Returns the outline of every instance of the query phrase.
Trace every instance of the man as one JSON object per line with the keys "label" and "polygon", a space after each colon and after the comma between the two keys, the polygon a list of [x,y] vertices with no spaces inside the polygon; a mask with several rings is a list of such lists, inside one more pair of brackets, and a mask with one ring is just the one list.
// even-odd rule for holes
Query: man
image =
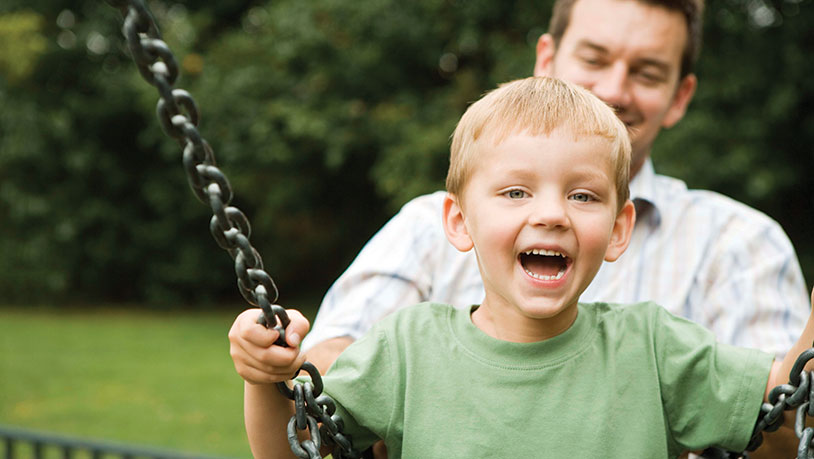
{"label": "man", "polygon": [[[698,84],[692,69],[700,48],[703,0],[557,0],[548,33],[538,39],[534,74],[558,77],[582,85],[616,109],[621,120],[628,126],[633,147],[631,194],[636,207],[637,219],[630,246],[618,262],[603,265],[593,285],[583,294],[582,301],[636,302],[651,299],[673,312],[710,328],[722,342],[774,352],[779,358],[792,346],[806,319],[809,308],[802,273],[791,243],[778,225],[763,214],[716,193],[686,189],[684,182],[655,174],[650,156],[653,142],[662,128],[670,128],[682,119]],[[462,307],[482,302],[483,294],[474,253],[460,254],[446,242],[441,225],[442,192],[412,200],[375,235],[326,295],[312,330],[303,344],[308,359],[324,372],[341,351],[380,318],[401,307],[428,300],[449,303]]]}

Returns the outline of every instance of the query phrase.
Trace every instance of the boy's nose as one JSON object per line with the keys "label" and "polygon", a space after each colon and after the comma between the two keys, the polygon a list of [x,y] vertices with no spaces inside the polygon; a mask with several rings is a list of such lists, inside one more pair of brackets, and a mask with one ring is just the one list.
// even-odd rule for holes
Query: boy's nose
{"label": "boy's nose", "polygon": [[565,204],[559,200],[545,199],[540,199],[531,212],[529,216],[529,223],[534,226],[541,226],[550,228],[567,227],[569,222],[565,206]]}

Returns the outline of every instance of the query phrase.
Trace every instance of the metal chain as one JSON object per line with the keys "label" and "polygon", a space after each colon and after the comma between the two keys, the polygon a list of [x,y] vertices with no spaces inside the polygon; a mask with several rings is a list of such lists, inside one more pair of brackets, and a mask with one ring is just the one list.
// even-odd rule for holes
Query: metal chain
{"label": "metal chain", "polygon": [[[195,101],[186,90],[172,88],[178,76],[178,65],[173,53],[161,38],[158,27],[143,0],[106,0],[113,6],[119,9],[124,17],[123,33],[134,61],[142,77],[158,90],[157,116],[165,133],[183,145],[183,163],[192,191],[201,202],[209,204],[213,212],[210,222],[210,231],[217,244],[226,250],[234,260],[239,291],[247,302],[263,310],[257,322],[280,332],[276,345],[286,346],[284,331],[290,321],[284,308],[274,304],[278,298],[278,290],[272,278],[264,269],[261,257],[249,241],[250,225],[245,213],[230,205],[233,193],[226,176],[216,165],[213,150],[197,129],[199,114]],[[342,433],[343,421],[335,412],[335,403],[329,396],[322,394],[323,386],[321,376],[313,364],[305,362],[300,370],[309,373],[312,382],[298,383],[291,388],[282,382],[277,384],[279,391],[295,403],[296,412],[288,423],[287,434],[291,449],[299,458],[319,458],[322,439],[339,448],[333,455],[337,459],[362,457],[353,447],[349,436]],[[800,439],[797,459],[814,459],[814,428],[806,427],[806,417],[814,417],[814,404],[810,403],[814,390],[814,371],[806,372],[802,369],[814,356],[814,347],[799,355],[790,374],[790,382],[776,387],[770,392],[768,402],[763,403],[747,451],[754,451],[762,444],[762,432],[773,432],[782,425],[784,411],[796,409],[795,435]],[[706,457],[742,457],[741,453],[725,452],[710,449],[705,452]],[[309,438],[299,442],[298,431],[307,432]]]}
{"label": "metal chain", "polygon": [[707,459],[735,459],[748,458],[747,452],[754,451],[759,448],[763,440],[763,432],[774,432],[780,428],[784,420],[784,412],[796,409],[795,426],[795,434],[800,439],[796,459],[814,459],[814,428],[805,426],[807,417],[814,417],[814,405],[810,403],[814,390],[814,371],[804,371],[806,364],[814,358],[814,348],[809,348],[798,356],[789,374],[789,383],[774,387],[770,392],[768,397],[769,401],[762,404],[754,430],[745,451],[740,453],[713,448],[707,449],[700,456]]}
{"label": "metal chain", "polygon": [[814,405],[810,404],[814,389],[812,382],[814,378],[814,371],[804,371],[806,364],[814,358],[814,348],[809,348],[798,356],[789,374],[789,383],[774,387],[769,393],[768,402],[764,402],[761,407],[759,418],[748,446],[747,451],[754,451],[762,444],[762,431],[771,432],[775,431],[783,424],[783,413],[796,408],[795,433],[799,440],[797,459],[814,459],[814,428],[806,426],[806,417],[814,417]]}
{"label": "metal chain", "polygon": [[[285,309],[275,303],[278,298],[278,290],[272,278],[264,269],[261,257],[249,240],[251,230],[248,219],[242,211],[230,205],[233,193],[226,175],[216,166],[213,150],[197,129],[200,116],[196,103],[188,91],[173,88],[179,73],[176,58],[162,38],[155,21],[143,0],[107,0],[109,4],[119,9],[124,17],[123,33],[131,55],[142,77],[158,90],[157,117],[165,133],[179,142],[183,148],[183,165],[192,191],[199,200],[211,207],[213,214],[209,225],[211,234],[219,246],[228,251],[234,261],[239,291],[247,302],[262,309],[258,322],[279,332],[279,337],[275,344],[286,347],[285,330],[290,321]],[[335,403],[329,396],[322,394],[322,379],[315,366],[306,361],[300,369],[309,374],[312,382],[295,382],[292,390],[284,381],[277,384],[278,390],[295,403],[296,412],[288,423],[287,436],[292,451],[300,458],[321,458],[319,451],[323,439],[339,448],[332,454],[337,459],[362,457],[353,447],[349,436],[342,433],[343,421],[335,412]],[[307,432],[308,439],[298,440],[298,431]]]}

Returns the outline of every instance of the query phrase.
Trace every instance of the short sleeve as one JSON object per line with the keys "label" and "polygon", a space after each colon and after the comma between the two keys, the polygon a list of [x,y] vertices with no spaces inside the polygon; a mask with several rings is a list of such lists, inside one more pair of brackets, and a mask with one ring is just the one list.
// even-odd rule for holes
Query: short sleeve
{"label": "short sleeve", "polygon": [[685,319],[674,316],[665,310],[661,310],[655,317],[655,350],[665,414],[673,440],[683,449],[694,450],[711,445],[735,451],[741,451],[746,447],[757,418],[767,383],[773,356],[761,351],[736,347],[716,342],[713,334],[704,328]]}
{"label": "short sleeve", "polygon": [[359,450],[365,449],[380,439],[386,438],[391,427],[395,401],[395,396],[399,383],[395,370],[398,366],[398,359],[392,352],[382,322],[373,329],[346,349],[339,357],[323,379],[325,386],[324,392],[333,398],[337,405],[337,412],[344,421],[344,432],[350,435],[355,448]]}

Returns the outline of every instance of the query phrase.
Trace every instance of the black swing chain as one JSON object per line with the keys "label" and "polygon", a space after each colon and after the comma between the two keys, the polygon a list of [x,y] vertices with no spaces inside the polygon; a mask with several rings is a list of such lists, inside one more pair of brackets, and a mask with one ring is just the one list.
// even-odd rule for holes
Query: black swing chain
{"label": "black swing chain", "polygon": [[[156,109],[159,122],[167,135],[178,140],[183,149],[183,163],[190,187],[197,198],[211,207],[213,214],[209,225],[211,234],[219,246],[227,251],[234,260],[239,291],[247,302],[262,309],[258,323],[278,331],[280,335],[275,344],[286,347],[284,331],[290,320],[284,308],[275,304],[278,298],[278,290],[272,278],[264,269],[260,255],[250,242],[250,224],[244,213],[230,204],[233,193],[227,177],[216,165],[213,150],[197,129],[199,113],[196,103],[188,91],[173,88],[179,73],[177,62],[172,52],[162,39],[155,21],[143,0],[106,0],[110,5],[120,10],[124,18],[122,31],[132,58],[144,80],[156,87],[160,97]],[[321,376],[313,364],[306,362],[300,368],[311,377],[311,382],[295,381],[292,389],[284,382],[276,383],[280,392],[295,402],[296,412],[288,424],[287,435],[291,450],[299,458],[321,458],[319,451],[324,439],[337,447],[333,454],[334,458],[358,458],[362,455],[353,448],[349,436],[342,433],[343,421],[336,411],[335,403],[328,395],[322,394],[323,386]],[[300,435],[307,436],[305,440],[299,441]]]}
{"label": "black swing chain", "polygon": [[[119,9],[125,19],[122,31],[133,59],[142,77],[158,90],[157,116],[165,133],[178,140],[183,148],[183,163],[192,191],[201,202],[209,204],[213,212],[210,222],[210,231],[218,245],[227,251],[234,260],[239,291],[247,302],[262,309],[258,322],[279,332],[280,336],[274,344],[286,346],[284,330],[290,321],[284,308],[276,304],[278,290],[272,278],[264,269],[260,255],[250,242],[250,224],[244,213],[230,204],[233,194],[226,175],[216,166],[213,150],[197,129],[199,114],[195,101],[186,90],[172,88],[179,74],[177,62],[172,52],[162,39],[155,21],[143,0],[106,0],[110,4]],[[300,369],[310,374],[311,382],[295,382],[292,389],[285,382],[277,383],[278,390],[295,403],[296,413],[288,422],[287,435],[292,452],[300,458],[319,458],[323,438],[339,448],[332,455],[337,459],[361,457],[361,453],[353,449],[350,437],[342,433],[343,421],[336,411],[335,403],[328,395],[322,394],[323,386],[321,376],[313,364],[305,362]],[[814,356],[814,348],[809,348],[798,357],[790,373],[790,382],[770,390],[769,401],[763,403],[747,451],[755,451],[762,443],[762,432],[774,432],[782,425],[784,412],[796,408],[795,433],[800,439],[797,459],[814,459],[814,428],[805,426],[807,417],[814,417],[814,404],[810,403],[814,390],[814,371],[803,371],[804,367]],[[746,458],[745,454],[710,449],[704,452],[705,457]],[[299,434],[306,431],[309,438],[299,441]]]}
{"label": "black swing chain", "polygon": [[[796,436],[800,439],[796,459],[814,459],[814,427],[806,427],[806,421],[808,417],[814,417],[814,404],[810,403],[814,390],[814,371],[804,371],[806,364],[814,358],[814,348],[809,348],[799,355],[789,373],[789,383],[776,386],[769,392],[768,401],[761,405],[759,415],[746,451],[755,451],[763,442],[763,432],[774,432],[780,428],[784,420],[784,412],[796,409],[794,429]],[[732,452],[711,448],[703,452],[702,457],[709,459],[725,459],[748,458],[748,454]]]}

